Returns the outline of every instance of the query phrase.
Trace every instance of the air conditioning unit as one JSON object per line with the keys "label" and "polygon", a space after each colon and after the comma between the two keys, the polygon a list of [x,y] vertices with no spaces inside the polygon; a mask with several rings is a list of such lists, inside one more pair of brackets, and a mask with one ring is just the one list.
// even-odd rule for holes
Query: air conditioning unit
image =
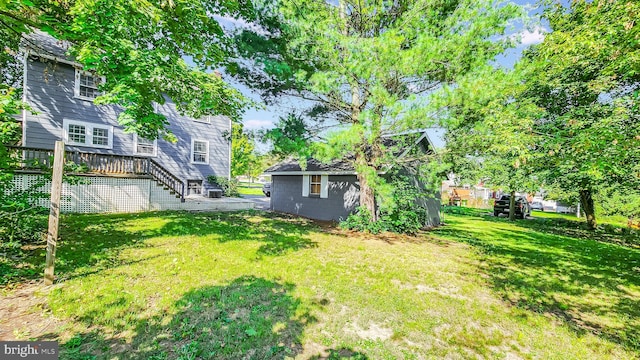
{"label": "air conditioning unit", "polygon": [[216,189],[212,190],[209,190],[208,193],[208,197],[211,198],[221,198],[223,193],[222,190]]}

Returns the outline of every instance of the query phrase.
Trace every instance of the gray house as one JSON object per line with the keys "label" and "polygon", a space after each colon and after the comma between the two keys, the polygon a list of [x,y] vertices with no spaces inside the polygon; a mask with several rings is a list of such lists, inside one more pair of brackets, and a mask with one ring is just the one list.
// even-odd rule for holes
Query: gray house
{"label": "gray house", "polygon": [[[329,164],[325,164],[315,159],[308,159],[304,171],[297,160],[291,159],[279,163],[267,169],[264,173],[272,176],[270,210],[298,215],[317,220],[334,221],[340,221],[346,219],[359,205],[360,190],[356,172],[351,164],[347,161],[335,161]],[[440,224],[440,194],[434,194],[433,198],[426,199],[415,205],[424,208],[428,215],[428,225],[434,226]],[[410,145],[412,149],[406,148],[397,156],[403,156],[412,150],[424,152],[431,152],[435,149],[426,132],[415,132],[417,140]],[[415,186],[421,186],[417,181]]]}
{"label": "gray house", "polygon": [[115,106],[95,106],[92,101],[99,95],[98,84],[101,79],[94,74],[83,72],[82,67],[66,55],[67,45],[41,32],[37,32],[29,35],[29,41],[25,41],[24,84],[24,100],[35,112],[24,111],[22,116],[23,130],[22,146],[30,148],[53,149],[56,140],[64,140],[67,150],[95,154],[108,154],[116,156],[128,156],[135,159],[146,158],[153,161],[154,166],[162,169],[163,176],[179,180],[185,189],[183,195],[208,195],[207,190],[214,187],[205,181],[209,175],[229,177],[231,143],[225,136],[231,132],[231,120],[225,117],[209,116],[198,119],[190,118],[179,114],[171,101],[157,107],[157,111],[167,116],[169,123],[168,129],[179,139],[175,144],[161,139],[151,141],[130,133],[125,133],[123,127],[118,124],[117,117],[120,110]]}

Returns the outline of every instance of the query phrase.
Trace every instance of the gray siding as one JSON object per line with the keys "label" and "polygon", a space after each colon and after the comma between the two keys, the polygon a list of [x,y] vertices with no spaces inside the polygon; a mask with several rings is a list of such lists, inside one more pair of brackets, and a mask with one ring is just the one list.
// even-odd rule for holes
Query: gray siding
{"label": "gray siding", "polygon": [[[114,106],[97,106],[89,101],[74,98],[75,71],[72,66],[54,62],[28,61],[27,67],[26,96],[27,101],[36,113],[32,114],[27,112],[24,126],[25,136],[24,146],[53,149],[55,141],[62,139],[63,132],[62,125],[64,119],[88,122],[113,126],[113,148],[109,149],[75,146],[68,146],[68,150],[99,153],[107,153],[123,155],[135,155],[134,134],[125,134],[122,127],[117,122],[118,108]],[[192,119],[177,113],[174,103],[167,103],[158,110],[166,115],[170,124],[169,129],[177,136],[177,143],[171,143],[158,138],[156,160],[175,175],[185,180],[206,180],[207,175],[228,176],[230,167],[229,158],[230,142],[223,135],[231,132],[229,119],[224,117],[213,117],[211,123],[196,122]],[[191,164],[191,139],[205,140],[209,142],[209,165]]]}
{"label": "gray siding", "polygon": [[[342,221],[359,206],[359,185],[355,175],[338,176],[330,175],[328,179],[329,193],[328,198],[302,197],[302,175],[272,175],[271,202],[271,210],[303,216],[312,219]],[[434,193],[434,195],[417,201],[416,208],[423,207],[427,213],[427,226],[435,226],[440,224],[440,193]],[[422,184],[415,184],[421,187]]]}
{"label": "gray siding", "polygon": [[300,175],[294,176],[272,175],[271,204],[271,209],[275,211],[290,213],[318,220],[333,220],[338,221],[346,219],[351,212],[355,210],[359,203],[359,187],[356,176],[352,175],[342,176],[337,176],[330,175],[328,178],[328,198],[308,197],[302,197],[302,182],[303,177]]}

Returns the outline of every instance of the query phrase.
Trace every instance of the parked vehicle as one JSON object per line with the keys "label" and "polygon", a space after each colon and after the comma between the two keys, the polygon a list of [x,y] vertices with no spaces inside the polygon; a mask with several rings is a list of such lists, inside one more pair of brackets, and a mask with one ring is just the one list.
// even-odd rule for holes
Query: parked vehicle
{"label": "parked vehicle", "polygon": [[271,182],[268,182],[263,184],[262,191],[263,192],[265,196],[270,197],[271,191]]}
{"label": "parked vehicle", "polygon": [[532,202],[529,207],[530,207],[531,210],[540,211],[544,211],[544,207],[542,203],[540,202]]}
{"label": "parked vehicle", "polygon": [[[524,197],[520,196],[516,196],[515,203],[515,213],[516,217],[523,219],[531,213],[531,209],[528,202]],[[494,207],[494,216],[498,217],[501,213],[509,215],[509,211],[510,195],[502,195],[501,198],[496,201]]]}

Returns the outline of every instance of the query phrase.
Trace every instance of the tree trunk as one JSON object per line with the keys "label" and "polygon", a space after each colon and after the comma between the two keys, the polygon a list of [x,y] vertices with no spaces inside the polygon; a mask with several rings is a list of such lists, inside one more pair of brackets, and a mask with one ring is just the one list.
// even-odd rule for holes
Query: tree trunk
{"label": "tree trunk", "polygon": [[357,176],[359,182],[360,188],[360,205],[364,207],[368,210],[371,215],[373,222],[378,221],[378,216],[376,202],[375,198],[375,194],[372,188],[370,187],[366,178],[364,175],[359,173]]}
{"label": "tree trunk", "polygon": [[594,201],[592,197],[592,193],[591,190],[579,190],[580,198],[580,202],[586,218],[588,228],[592,230],[596,228],[597,224],[595,214]]}
{"label": "tree trunk", "polygon": [[514,221],[515,219],[515,202],[516,193],[515,191],[511,191],[510,193],[509,210],[509,219],[510,221]]}

